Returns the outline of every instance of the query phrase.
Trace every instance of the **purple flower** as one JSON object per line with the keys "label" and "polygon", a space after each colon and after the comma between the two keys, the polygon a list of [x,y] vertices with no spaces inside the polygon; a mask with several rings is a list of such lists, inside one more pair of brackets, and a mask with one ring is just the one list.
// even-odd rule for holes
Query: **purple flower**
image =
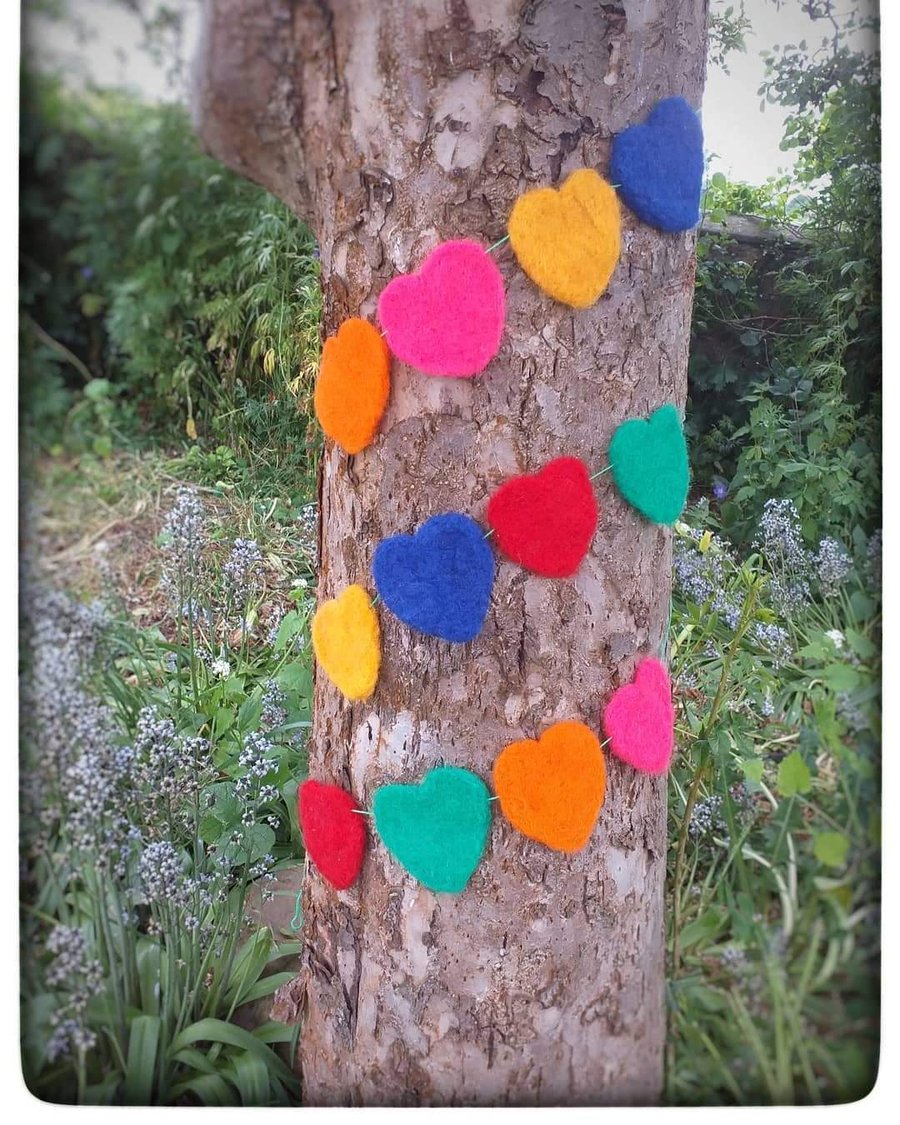
{"label": "purple flower", "polygon": [[728,486],[726,482],[719,480],[714,483],[713,488],[713,494],[716,500],[721,501],[728,495]]}
{"label": "purple flower", "polygon": [[90,280],[94,275],[94,271],[92,267],[87,265],[80,268],[80,272],[82,277],[86,280]]}

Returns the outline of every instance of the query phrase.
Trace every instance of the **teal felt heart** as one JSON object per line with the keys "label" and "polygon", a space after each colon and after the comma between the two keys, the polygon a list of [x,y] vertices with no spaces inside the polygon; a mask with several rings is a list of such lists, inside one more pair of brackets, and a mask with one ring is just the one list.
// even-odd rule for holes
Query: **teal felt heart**
{"label": "teal felt heart", "polygon": [[420,882],[433,891],[455,893],[462,891],[480,861],[486,844],[490,821],[489,793],[483,781],[469,770],[444,765],[429,771],[418,785],[391,784],[375,790],[373,801],[374,820],[376,831],[390,854]]}
{"label": "teal felt heart", "polygon": [[616,429],[609,447],[609,458],[615,484],[624,499],[653,523],[673,524],[684,508],[689,486],[689,463],[684,435],[678,412],[673,404],[667,404],[654,411],[647,420],[633,419],[625,421]]}

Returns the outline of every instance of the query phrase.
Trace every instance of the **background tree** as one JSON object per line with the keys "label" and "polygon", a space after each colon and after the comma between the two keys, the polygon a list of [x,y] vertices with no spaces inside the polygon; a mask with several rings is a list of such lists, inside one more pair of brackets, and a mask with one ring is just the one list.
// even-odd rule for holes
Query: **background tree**
{"label": "background tree", "polygon": [[[578,166],[606,168],[610,138],[672,93],[699,104],[704,75],[706,2],[685,0],[648,8],[623,3],[483,2],[290,3],[283,0],[214,0],[208,6],[194,101],[199,132],[211,153],[276,194],[311,222],[319,241],[326,335],[350,315],[373,316],[377,294],[392,276],[415,268],[438,242],[455,237],[499,240],[514,199],[528,187],[554,184]],[[534,845],[496,817],[486,856],[463,896],[436,896],[408,877],[374,844],[357,887],[338,896],[314,876],[305,887],[302,972],[284,1000],[305,1023],[300,1048],[305,1099],[310,1103],[627,1103],[656,1101],[662,1082],[665,784],[610,761],[607,801],[590,845],[571,859]],[[626,215],[622,258],[607,294],[590,311],[577,313],[542,296],[503,249],[497,258],[507,285],[508,315],[502,350],[486,374],[473,380],[429,380],[395,363],[390,406],[376,444],[352,461],[329,443],[321,460],[321,599],[366,576],[375,543],[440,511],[460,510],[480,518],[489,493],[504,477],[566,452],[602,468],[617,423],[672,399],[683,405],[694,264],[694,235],[663,236]],[[373,702],[350,707],[322,677],[317,684],[310,775],[345,785],[366,805],[380,783],[414,780],[443,760],[487,775],[501,745],[576,715],[596,726],[603,699],[630,676],[639,654],[658,651],[664,640],[670,595],[670,533],[636,518],[605,480],[600,486],[601,530],[575,581],[550,583],[501,561],[484,631],[463,648],[418,636],[384,613],[382,676]]]}

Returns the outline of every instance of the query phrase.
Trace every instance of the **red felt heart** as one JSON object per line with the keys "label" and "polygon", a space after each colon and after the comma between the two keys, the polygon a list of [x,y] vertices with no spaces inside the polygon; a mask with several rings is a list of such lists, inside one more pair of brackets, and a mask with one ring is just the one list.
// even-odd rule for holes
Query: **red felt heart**
{"label": "red felt heart", "polygon": [[597,526],[599,510],[586,466],[579,458],[562,457],[553,460],[536,474],[516,477],[503,484],[490,498],[487,509],[487,521],[494,531],[499,549],[511,559],[527,569],[546,577],[568,577],[575,573],[588,550]]}
{"label": "red felt heart", "polygon": [[364,817],[357,812],[355,797],[336,786],[307,779],[300,787],[298,794],[298,814],[305,850],[326,880],[338,890],[346,889],[356,880],[361,869],[365,844]]}

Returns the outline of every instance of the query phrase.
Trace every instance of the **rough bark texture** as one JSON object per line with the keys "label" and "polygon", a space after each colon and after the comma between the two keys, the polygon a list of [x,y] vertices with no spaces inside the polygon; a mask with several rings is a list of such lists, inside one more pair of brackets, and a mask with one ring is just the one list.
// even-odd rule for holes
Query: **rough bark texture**
{"label": "rough bark texture", "polygon": [[[659,98],[679,93],[698,106],[704,77],[706,0],[378,0],[215,0],[209,5],[194,102],[200,132],[211,151],[310,218],[320,243],[326,334],[351,314],[373,318],[377,295],[390,278],[412,269],[442,240],[466,235],[490,244],[502,237],[515,196],[585,165],[605,171],[611,135],[642,118]],[[485,857],[463,895],[435,895],[411,880],[374,839],[359,884],[338,895],[313,874],[305,884],[303,970],[283,1000],[304,1023],[300,1053],[305,1101],[311,1104],[622,1104],[655,1102],[661,1090],[663,1049],[665,784],[610,760],[607,802],[588,848],[569,858],[530,842],[496,815]],[[496,255],[507,285],[508,318],[500,354],[484,374],[470,381],[426,378],[395,362],[390,406],[375,444],[352,460],[329,444],[321,470],[321,600],[367,577],[378,540],[449,509],[481,517],[490,491],[510,474],[535,470],[551,457],[573,453],[600,470],[615,425],[673,399],[683,407],[694,266],[694,234],[660,235],[626,212],[622,257],[607,293],[590,311],[572,311],[542,295],[517,266],[507,244]],[[381,783],[415,780],[440,761],[468,767],[487,779],[501,746],[574,716],[599,729],[601,704],[631,674],[637,658],[663,643],[670,595],[670,532],[640,520],[618,497],[607,474],[596,482],[602,515],[593,547],[574,581],[547,581],[501,560],[486,627],[473,643],[459,647],[415,634],[382,609],[384,660],[377,694],[366,704],[348,705],[322,675],[317,678],[310,776],[346,785],[365,806]]]}

